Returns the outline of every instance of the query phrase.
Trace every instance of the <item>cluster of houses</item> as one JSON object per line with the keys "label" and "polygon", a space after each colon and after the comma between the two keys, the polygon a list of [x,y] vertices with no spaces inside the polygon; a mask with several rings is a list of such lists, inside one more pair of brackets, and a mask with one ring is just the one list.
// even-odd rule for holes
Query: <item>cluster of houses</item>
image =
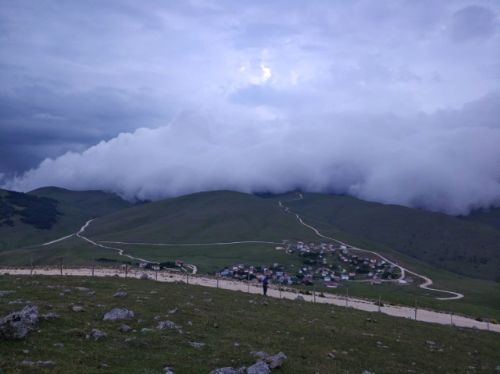
{"label": "cluster of houses", "polygon": [[303,264],[297,269],[290,270],[279,264],[274,264],[270,266],[255,266],[240,264],[225,268],[218,273],[219,276],[243,280],[259,279],[265,275],[274,283],[291,285],[296,284],[312,285],[316,283],[323,284],[328,287],[337,288],[343,281],[356,280],[368,281],[374,284],[380,284],[383,280],[400,278],[400,272],[398,268],[374,255],[364,252],[360,255],[345,245],[338,245],[322,243],[305,243],[300,241],[295,243],[287,243],[285,247],[276,247],[277,250],[284,250],[287,254],[299,256]]}

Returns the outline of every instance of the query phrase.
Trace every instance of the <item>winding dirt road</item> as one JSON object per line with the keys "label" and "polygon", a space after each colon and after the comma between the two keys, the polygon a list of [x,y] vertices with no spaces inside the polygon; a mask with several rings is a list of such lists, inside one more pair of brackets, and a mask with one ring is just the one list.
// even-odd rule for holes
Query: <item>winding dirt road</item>
{"label": "winding dirt road", "polygon": [[[378,306],[372,301],[351,297],[346,297],[325,293],[323,298],[317,294],[307,295],[298,294],[298,290],[276,288],[271,286],[268,291],[267,295],[274,298],[294,300],[348,307],[368,312],[377,312],[386,314],[390,316],[411,319],[423,322],[484,330],[500,333],[500,325],[474,319],[469,317],[419,308],[391,305]],[[254,294],[262,294],[262,287],[256,283],[214,278],[163,271],[147,271],[130,268],[57,268],[53,267],[37,268],[0,268],[0,274],[23,275],[69,276],[126,277],[143,279],[145,273],[150,280],[155,280],[159,282],[180,282],[207,287],[217,288]]]}
{"label": "winding dirt road", "polygon": [[[410,270],[394,262],[377,252],[356,247],[332,237],[323,234],[315,227],[304,222],[300,215],[290,210],[290,208],[285,206],[281,200],[277,203],[286,213],[293,214],[302,225],[310,229],[319,237],[333,241],[341,245],[344,245],[351,250],[360,251],[373,254],[390,264],[400,269],[401,274],[399,279],[395,281],[403,280],[406,276],[407,273],[422,279],[424,282],[418,286],[421,288],[428,290],[453,295],[448,297],[437,297],[438,300],[455,300],[463,298],[463,294],[456,292],[428,287],[433,284],[433,280],[426,276]],[[294,201],[303,200],[303,195],[298,192],[298,197],[289,201]]]}

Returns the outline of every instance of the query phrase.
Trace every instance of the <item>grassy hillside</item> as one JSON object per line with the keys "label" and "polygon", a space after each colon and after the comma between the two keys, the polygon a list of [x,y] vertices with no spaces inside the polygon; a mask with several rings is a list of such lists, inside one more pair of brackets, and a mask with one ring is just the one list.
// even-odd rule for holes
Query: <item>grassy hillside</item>
{"label": "grassy hillside", "polygon": [[254,240],[281,241],[285,239],[311,239],[315,238],[311,231],[299,224],[293,216],[284,214],[275,201],[247,194],[227,191],[218,191],[200,193],[139,205],[107,215],[96,220],[89,228],[87,233],[90,237],[101,240],[111,240],[135,242],[192,243],[203,243]]}
{"label": "grassy hillside", "polygon": [[[49,241],[76,231],[90,218],[102,215],[130,206],[131,204],[114,195],[98,191],[70,191],[53,187],[39,189],[27,194],[0,190],[0,215],[5,218],[0,220],[0,251],[8,250]],[[13,209],[16,214],[11,214]]]}
{"label": "grassy hillside", "polygon": [[473,222],[482,223],[480,224],[488,225],[497,229],[500,229],[500,208],[491,208],[484,210],[476,210],[472,212],[466,216],[460,216],[461,219]]}
{"label": "grassy hillside", "polygon": [[323,231],[335,235],[339,230],[352,236],[376,243],[438,267],[477,278],[500,280],[500,231],[488,226],[437,213],[407,208],[401,206],[372,203],[345,196],[317,194],[305,194],[303,200],[289,202],[288,205],[295,211],[302,215],[306,220],[315,224],[323,224]]}
{"label": "grassy hillside", "polygon": [[[0,368],[7,373],[67,373],[163,373],[166,366],[171,366],[176,373],[206,373],[216,368],[249,366],[256,360],[251,352],[264,351],[274,354],[282,350],[288,357],[282,368],[272,371],[278,373],[361,373],[365,370],[379,374],[411,372],[424,373],[492,373],[500,363],[498,334],[429,324],[377,314],[370,314],[350,309],[295,301],[272,299],[242,293],[177,284],[161,284],[150,281],[108,278],[30,277],[0,276],[0,289],[16,291],[3,297],[4,303],[0,303],[0,316],[21,308],[23,304],[8,304],[11,300],[28,300],[38,305],[42,313],[52,312],[61,315],[58,319],[40,322],[37,331],[20,341],[0,341]],[[123,323],[102,321],[103,314],[114,307],[125,307],[135,312],[134,319],[124,322],[134,330],[127,333],[118,332],[118,327]],[[52,360],[55,365],[51,368],[29,368],[21,364],[23,360],[40,361]],[[170,320],[182,327],[182,334],[175,330],[160,330],[156,328],[159,320]],[[106,338],[96,341],[85,338],[94,327],[108,334]],[[125,298],[111,297],[119,288],[129,293]],[[84,312],[71,311],[71,305],[83,305]],[[191,347],[190,342],[200,342],[206,344],[201,348]],[[95,293],[77,289],[84,286]]]}

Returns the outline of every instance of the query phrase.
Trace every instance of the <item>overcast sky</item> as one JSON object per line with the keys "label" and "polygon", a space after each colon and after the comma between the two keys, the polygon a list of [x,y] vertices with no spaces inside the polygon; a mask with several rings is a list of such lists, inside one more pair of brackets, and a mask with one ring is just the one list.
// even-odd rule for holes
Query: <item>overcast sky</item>
{"label": "overcast sky", "polygon": [[5,187],[24,191],[48,184],[77,189],[98,188],[117,192],[126,197],[158,198],[202,190],[229,188],[250,192],[265,190],[279,192],[294,188],[347,193],[366,199],[421,207],[458,214],[473,208],[500,204],[500,1],[332,1],[152,1],[92,1],[0,1],[0,176]]}

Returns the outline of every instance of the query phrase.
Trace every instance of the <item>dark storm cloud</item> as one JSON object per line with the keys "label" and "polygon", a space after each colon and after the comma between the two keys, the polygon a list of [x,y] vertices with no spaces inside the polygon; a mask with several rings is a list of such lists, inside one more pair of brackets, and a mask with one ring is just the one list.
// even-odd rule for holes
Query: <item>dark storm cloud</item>
{"label": "dark storm cloud", "polygon": [[460,214],[474,207],[499,204],[499,177],[497,169],[500,159],[495,142],[499,142],[499,18],[500,4],[495,1],[283,1],[113,1],[68,2],[55,0],[0,2],[0,171],[6,187],[24,190],[52,184],[73,188],[99,188],[118,192],[127,197],[157,198],[207,189],[230,188],[246,191],[282,191],[298,187],[310,190],[345,192],[368,199],[423,207]]}

